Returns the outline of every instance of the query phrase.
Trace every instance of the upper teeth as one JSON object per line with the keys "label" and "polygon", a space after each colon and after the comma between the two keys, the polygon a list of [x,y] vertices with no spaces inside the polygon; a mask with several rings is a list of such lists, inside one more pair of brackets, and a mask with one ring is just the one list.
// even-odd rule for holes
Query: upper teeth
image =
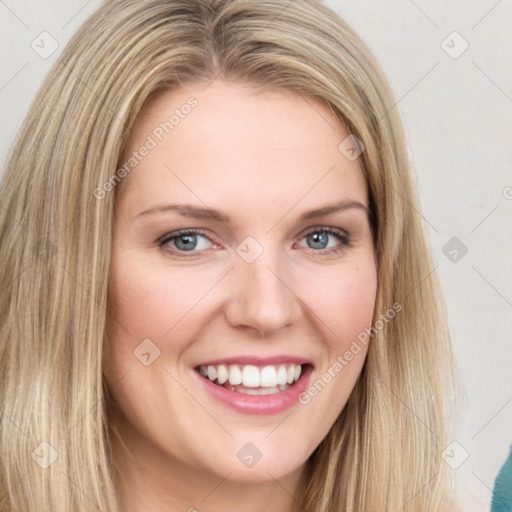
{"label": "upper teeth", "polygon": [[274,387],[278,385],[292,384],[298,380],[302,369],[300,365],[289,363],[278,365],[270,365],[262,367],[258,367],[253,365],[216,365],[200,366],[199,370],[201,374],[212,382],[217,379],[218,383],[222,385],[228,381],[233,386],[241,384],[246,387]]}

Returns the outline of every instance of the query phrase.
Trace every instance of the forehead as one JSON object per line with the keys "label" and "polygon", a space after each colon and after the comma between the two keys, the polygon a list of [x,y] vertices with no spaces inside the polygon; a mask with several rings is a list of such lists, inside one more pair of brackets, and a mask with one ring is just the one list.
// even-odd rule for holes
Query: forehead
{"label": "forehead", "polygon": [[[258,92],[247,86],[219,81],[207,86],[193,86],[159,93],[146,103],[135,123],[122,155],[120,165],[126,164],[138,152],[136,164],[125,179],[120,190],[121,202],[131,210],[148,208],[157,201],[184,202],[206,205],[225,210],[233,209],[264,212],[278,208],[288,209],[298,202],[305,208],[316,206],[319,200],[334,201],[348,198],[366,202],[366,184],[359,160],[350,161],[337,147],[350,134],[325,103],[288,92]],[[141,151],[144,146],[151,149]]]}

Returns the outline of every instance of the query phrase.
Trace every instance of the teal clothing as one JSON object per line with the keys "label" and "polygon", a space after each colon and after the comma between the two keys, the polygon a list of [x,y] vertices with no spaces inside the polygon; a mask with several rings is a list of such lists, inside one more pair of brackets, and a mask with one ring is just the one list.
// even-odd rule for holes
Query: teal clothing
{"label": "teal clothing", "polygon": [[509,449],[509,454],[507,459],[501,468],[495,480],[493,492],[490,512],[512,512],[512,444]]}

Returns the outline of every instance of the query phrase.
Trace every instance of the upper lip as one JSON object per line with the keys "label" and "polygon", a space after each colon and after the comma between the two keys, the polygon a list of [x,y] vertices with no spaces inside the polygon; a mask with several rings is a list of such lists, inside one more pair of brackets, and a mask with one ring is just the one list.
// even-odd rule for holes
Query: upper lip
{"label": "upper lip", "polygon": [[228,365],[235,364],[261,366],[275,365],[285,363],[291,363],[303,365],[304,364],[312,364],[310,360],[301,357],[289,355],[279,355],[268,357],[254,356],[246,355],[244,356],[234,356],[226,358],[221,358],[200,363],[198,366],[207,366],[211,365],[214,366],[222,364]]}

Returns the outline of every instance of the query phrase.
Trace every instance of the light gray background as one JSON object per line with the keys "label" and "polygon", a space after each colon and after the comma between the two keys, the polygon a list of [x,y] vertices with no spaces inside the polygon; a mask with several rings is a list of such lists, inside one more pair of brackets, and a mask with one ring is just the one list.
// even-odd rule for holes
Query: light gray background
{"label": "light gray background", "polygon": [[[368,43],[381,63],[392,85],[406,129],[406,135],[423,211],[423,216],[448,306],[457,360],[466,389],[466,401],[460,405],[458,426],[446,455],[457,480],[459,499],[465,511],[488,511],[493,481],[512,444],[512,168],[512,4],[509,0],[483,1],[404,0],[355,2],[328,0],[328,4],[340,13]],[[7,150],[43,78],[70,37],[89,14],[101,4],[98,0],[53,0],[48,2],[0,0],[1,55],[0,96],[2,119],[0,126],[0,158],[3,163]],[[48,50],[52,41],[40,35],[46,30],[58,43],[57,51],[43,59],[31,46],[33,41]],[[468,248],[465,255],[455,246],[445,246],[454,236]],[[459,55],[466,43],[470,46]]]}

